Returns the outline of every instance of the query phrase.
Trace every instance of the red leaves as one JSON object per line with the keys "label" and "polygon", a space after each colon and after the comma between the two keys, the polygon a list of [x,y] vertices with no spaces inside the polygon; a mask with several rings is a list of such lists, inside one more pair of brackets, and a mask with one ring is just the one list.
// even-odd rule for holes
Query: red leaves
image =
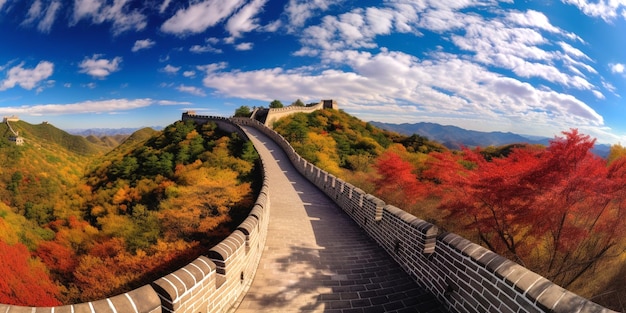
{"label": "red leaves", "polygon": [[424,193],[424,188],[419,182],[416,175],[414,173],[415,169],[412,164],[404,160],[396,153],[392,151],[387,151],[379,157],[374,165],[380,177],[374,180],[376,193],[386,200],[393,199],[394,203],[401,207],[406,207],[416,202]]}
{"label": "red leaves", "polygon": [[31,259],[27,248],[22,244],[9,245],[0,240],[0,303],[13,305],[34,306],[54,306],[62,304],[57,299],[59,292],[57,287],[49,278],[42,264]]}
{"label": "red leaves", "polygon": [[462,160],[449,153],[437,155],[428,174],[437,176],[442,185],[442,208],[459,217],[472,217],[464,223],[468,228],[476,230],[482,241],[492,249],[523,263],[564,285],[570,284],[617,243],[617,232],[624,228],[621,208],[625,205],[626,193],[622,191],[626,176],[626,165],[618,161],[608,168],[605,161],[593,155],[590,151],[595,141],[573,130],[564,134],[565,138],[556,138],[547,149],[517,148],[506,158],[497,158],[488,162],[478,152],[466,150]]}
{"label": "red leaves", "polygon": [[51,271],[56,271],[62,276],[69,277],[78,264],[74,251],[69,247],[58,243],[54,241],[42,241],[39,245],[35,253]]}

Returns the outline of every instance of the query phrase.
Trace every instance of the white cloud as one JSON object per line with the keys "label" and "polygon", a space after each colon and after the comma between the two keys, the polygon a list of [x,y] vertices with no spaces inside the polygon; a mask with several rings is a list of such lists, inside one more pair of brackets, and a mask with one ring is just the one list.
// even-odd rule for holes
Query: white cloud
{"label": "white cloud", "polygon": [[253,43],[249,42],[244,42],[246,43],[242,43],[235,45],[235,49],[239,51],[244,51],[251,50],[253,47]]}
{"label": "white cloud", "polygon": [[597,74],[591,59],[585,53],[571,45],[562,41],[558,43],[559,51],[543,34],[576,40],[580,37],[566,32],[551,24],[548,18],[542,13],[531,10],[524,12],[499,10],[485,17],[471,12],[461,11],[473,6],[477,7],[495,4],[491,1],[440,1],[435,4],[416,1],[403,1],[389,2],[386,7],[376,8],[358,8],[337,16],[325,16],[319,24],[305,28],[301,38],[302,48],[293,54],[297,56],[316,56],[325,51],[339,51],[347,49],[377,48],[376,37],[394,32],[420,34],[422,30],[426,30],[439,33],[444,40],[448,40],[468,54],[475,62],[511,71],[520,78],[540,78],[552,83],[583,90],[592,90],[597,88],[587,78],[588,73]]}
{"label": "white cloud", "polygon": [[146,39],[142,40],[137,40],[134,44],[131,50],[132,52],[136,52],[143,49],[148,49],[152,47],[156,44],[156,42],[150,39]]}
{"label": "white cloud", "polygon": [[142,99],[116,99],[96,101],[87,101],[68,104],[45,104],[28,106],[10,107],[4,107],[0,109],[1,112],[5,114],[18,114],[41,115],[81,114],[88,113],[102,113],[131,110],[149,106],[155,103],[153,100],[148,98]]}
{"label": "white cloud", "polygon": [[89,75],[95,78],[101,79],[105,78],[111,74],[120,70],[120,66],[122,61],[122,57],[116,57],[110,60],[102,58],[101,59],[102,55],[95,54],[90,58],[85,58],[79,65],[80,69],[80,73],[84,73]]}
{"label": "white cloud", "polygon": [[175,15],[164,22],[161,27],[162,32],[182,35],[192,33],[200,33],[222,21],[232,14],[246,2],[243,0],[205,0],[201,2],[191,4],[188,8],[178,10]]}
{"label": "white cloud", "polygon": [[303,26],[307,21],[309,19],[319,13],[319,12],[328,10],[330,6],[334,4],[337,5],[344,1],[342,0],[337,1],[327,0],[290,0],[288,4],[285,8],[285,12],[288,16],[291,28],[297,28]]}
{"label": "white cloud", "polygon": [[114,35],[118,35],[124,32],[132,30],[139,31],[144,29],[147,25],[147,17],[138,10],[129,9],[131,0],[117,0],[109,5],[107,0],[74,0],[74,12],[71,24],[74,25],[84,19],[90,19],[92,23],[97,24],[108,22],[112,23],[112,31]]}
{"label": "white cloud", "polygon": [[253,0],[243,7],[227,21],[225,28],[233,37],[240,37],[242,33],[249,32],[259,27],[258,22],[258,18],[253,17],[259,13],[267,1],[268,0]]}
{"label": "white cloud", "polygon": [[625,16],[626,12],[626,2],[619,0],[609,0],[611,1],[602,0],[590,2],[587,0],[561,0],[565,3],[576,6],[580,10],[585,14],[589,16],[601,18],[606,21],[610,21],[614,19],[619,16]]}
{"label": "white cloud", "polygon": [[43,18],[38,25],[38,30],[45,33],[49,33],[56,18],[57,14],[60,9],[62,5],[60,1],[52,1],[46,10],[45,14]]}
{"label": "white cloud", "polygon": [[394,13],[388,9],[369,8],[367,9],[356,9],[348,13],[342,14],[337,17],[331,16],[324,17],[321,24],[308,27],[303,31],[303,36],[300,41],[306,46],[318,47],[325,50],[337,50],[347,48],[373,48],[377,46],[374,40],[376,36],[391,33],[394,17]]}
{"label": "white cloud", "polygon": [[601,92],[597,90],[593,90],[592,92],[597,99],[604,100],[606,97]]}
{"label": "white cloud", "polygon": [[[579,50],[566,43],[560,42],[561,51],[545,48],[550,46],[550,41],[542,35],[541,29],[549,29],[553,32],[558,31],[541,22],[541,28],[529,28],[506,24],[506,20],[495,19],[489,20],[480,19],[467,26],[464,34],[452,34],[452,41],[460,48],[474,53],[473,59],[480,63],[513,71],[517,76],[527,78],[539,77],[549,82],[573,88],[584,90],[590,90],[595,87],[591,84],[580,69],[592,73],[597,73],[590,63],[591,59]],[[563,70],[570,69],[569,73]]]}
{"label": "white cloud", "polygon": [[277,31],[282,25],[282,22],[279,20],[277,20],[265,25],[260,28],[261,31],[270,32],[272,33]]}
{"label": "white cloud", "polygon": [[182,68],[180,67],[176,67],[169,64],[160,70],[162,71],[169,74],[175,74]]}
{"label": "white cloud", "polygon": [[20,24],[25,25],[30,25],[37,19],[41,16],[42,12],[42,4],[40,0],[35,0],[32,4],[27,13],[27,18]]}
{"label": "white cloud", "polygon": [[188,78],[195,77],[196,73],[195,71],[184,71],[183,74],[184,77],[190,77]]}
{"label": "white cloud", "polygon": [[165,11],[169,6],[171,2],[171,0],[164,0],[159,8],[159,13],[163,14]]}
{"label": "white cloud", "polygon": [[524,26],[534,28],[538,28],[553,33],[559,33],[562,31],[550,23],[548,19],[543,13],[533,10],[529,10],[525,12],[511,12],[507,14],[507,20],[511,21],[520,26]]}
{"label": "white cloud", "polygon": [[157,104],[166,106],[173,105],[190,105],[193,103],[184,101],[163,100],[159,100],[158,102],[157,100]]}
{"label": "white cloud", "polygon": [[197,87],[193,86],[192,86],[181,85],[176,88],[179,91],[191,94],[197,96],[206,96],[205,92],[201,89]]}
{"label": "white cloud", "polygon": [[223,52],[221,49],[215,48],[209,45],[202,45],[204,46],[198,45],[193,45],[189,50],[190,52],[195,53],[204,53],[209,52],[216,53],[218,54]]}
{"label": "white cloud", "polygon": [[6,90],[18,86],[27,90],[31,90],[39,85],[53,74],[54,68],[53,63],[46,61],[40,61],[34,69],[26,69],[23,67],[25,63],[23,62],[16,66],[15,66],[8,70],[5,80],[0,81],[0,91]]}
{"label": "white cloud", "polygon": [[49,33],[60,9],[62,7],[62,3],[59,1],[54,1],[50,2],[48,6],[44,9],[42,2],[39,0],[35,0],[32,4],[27,13],[27,17],[20,25],[26,26],[30,26],[34,24],[38,19],[37,29],[41,32],[45,33]]}
{"label": "white cloud", "polygon": [[206,44],[204,45],[193,45],[189,50],[190,52],[195,53],[203,53],[208,52],[216,53],[220,53],[224,52],[220,49],[214,47],[215,44],[219,43],[219,39],[214,37],[210,37],[210,38],[205,39]]}
{"label": "white cloud", "polygon": [[622,74],[625,70],[625,65],[621,63],[610,63],[609,66],[611,70],[612,73]]}
{"label": "white cloud", "polygon": [[[451,116],[463,116],[470,129],[485,125],[500,125],[518,133],[555,134],[572,127],[585,127],[592,130],[603,126],[604,118],[584,102],[572,96],[495,73],[461,56],[444,53],[435,53],[425,61],[404,53],[382,50],[379,54],[374,54],[349,50],[325,52],[321,57],[328,63],[339,64],[352,71],[328,69],[322,72],[312,71],[306,68],[291,70],[278,68],[249,71],[224,71],[223,63],[206,67],[206,75],[203,80],[204,86],[213,89],[221,96],[270,101],[278,95],[290,99],[303,98],[316,99],[323,95],[330,95],[339,101],[346,110],[363,113],[371,112],[371,116],[393,116],[394,121]],[[491,123],[483,122],[487,118]]]}

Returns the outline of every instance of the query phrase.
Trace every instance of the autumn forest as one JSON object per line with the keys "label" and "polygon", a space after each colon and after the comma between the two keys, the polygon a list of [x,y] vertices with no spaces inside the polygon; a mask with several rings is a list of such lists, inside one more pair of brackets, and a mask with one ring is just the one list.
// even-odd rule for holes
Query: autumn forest
{"label": "autumn forest", "polygon": [[8,141],[6,124],[0,125],[0,161],[2,168],[0,177],[0,231],[0,303],[33,306],[52,306],[100,299],[135,288],[166,274],[204,253],[231,232],[249,212],[257,186],[256,161],[258,157],[252,145],[236,135],[222,132],[212,123],[197,125],[192,122],[177,122],[159,132],[146,128],[136,132],[113,150],[108,145],[91,138],[72,136],[48,124],[33,125],[20,121],[13,124],[28,141],[22,147]]}
{"label": "autumn forest", "polygon": [[[252,145],[236,135],[222,132],[212,123],[197,125],[189,121],[175,123],[160,131],[141,129],[119,143],[112,139],[72,136],[48,124],[34,125],[17,121],[14,127],[30,140],[22,147],[9,142],[7,125],[0,126],[0,208],[0,303],[35,306],[48,306],[89,301],[104,298],[142,285],[173,270],[204,253],[232,231],[248,213],[259,187],[258,157]],[[607,159],[601,158],[590,152],[596,141],[574,129],[565,131],[547,146],[520,143],[503,146],[477,147],[453,150],[419,135],[406,136],[379,129],[340,110],[320,110],[309,114],[299,113],[278,120],[273,128],[288,140],[300,155],[321,168],[384,200],[436,225],[443,231],[455,232],[500,254],[593,301],[617,310],[624,310],[620,303],[626,301],[626,238],[626,148],[614,144]],[[250,114],[243,106],[235,114]]]}

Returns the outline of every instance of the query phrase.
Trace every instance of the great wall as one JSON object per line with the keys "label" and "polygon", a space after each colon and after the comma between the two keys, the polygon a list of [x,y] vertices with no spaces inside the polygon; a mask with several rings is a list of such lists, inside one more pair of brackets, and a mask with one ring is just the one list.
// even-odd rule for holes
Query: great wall
{"label": "great wall", "polygon": [[[318,189],[319,195],[308,195],[312,197],[328,197],[337,204],[350,219],[379,246],[379,253],[389,255],[404,271],[404,275],[428,292],[446,309],[453,312],[613,312],[558,286],[537,274],[507,259],[455,234],[441,232],[436,226],[394,207],[317,167],[300,157],[284,138],[260,122],[249,118],[230,118],[192,115],[183,114],[183,119],[191,119],[201,123],[212,121],[224,130],[235,131],[249,139],[247,135],[252,129],[263,134],[282,149],[295,169]],[[128,312],[145,313],[168,312],[231,312],[237,308],[249,290],[257,272],[267,270],[258,266],[265,250],[265,244],[268,239],[272,202],[278,195],[270,193],[269,173],[265,164],[272,160],[262,157],[263,186],[249,215],[230,236],[211,249],[210,253],[171,273],[139,288],[123,294],[92,302],[54,307],[23,307],[0,304],[0,312],[12,313],[41,312],[61,313],[68,312]],[[372,306],[344,311],[381,312]],[[320,312],[342,312],[329,308],[319,308]],[[260,148],[264,141],[256,141],[255,147]]]}

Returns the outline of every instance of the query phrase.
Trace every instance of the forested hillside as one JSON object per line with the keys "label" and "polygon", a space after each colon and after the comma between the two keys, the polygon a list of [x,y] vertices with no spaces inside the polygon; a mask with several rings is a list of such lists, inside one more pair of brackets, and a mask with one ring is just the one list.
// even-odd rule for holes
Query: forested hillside
{"label": "forested hillside", "polygon": [[247,213],[253,201],[256,173],[256,153],[251,145],[237,136],[221,132],[212,122],[201,126],[190,122],[177,122],[158,132],[148,128],[137,131],[113,150],[101,140],[70,135],[47,124],[33,125],[23,122],[10,123],[25,139],[25,145],[18,146],[8,140],[10,130],[3,123],[0,129],[0,248],[0,303],[23,305],[46,306],[82,302],[103,298],[144,284],[194,258],[230,233]]}
{"label": "forested hillside", "polygon": [[461,234],[575,292],[618,310],[624,309],[621,303],[626,303],[625,255],[626,207],[626,149],[619,145],[613,146],[607,160],[591,153],[595,140],[574,130],[564,131],[563,136],[554,139],[546,146],[521,143],[507,146],[457,150],[447,150],[441,145],[416,135],[409,137],[380,130],[341,111],[325,110],[306,115],[296,114],[275,122],[275,129],[291,142],[297,152],[313,163],[374,195],[446,230]]}

